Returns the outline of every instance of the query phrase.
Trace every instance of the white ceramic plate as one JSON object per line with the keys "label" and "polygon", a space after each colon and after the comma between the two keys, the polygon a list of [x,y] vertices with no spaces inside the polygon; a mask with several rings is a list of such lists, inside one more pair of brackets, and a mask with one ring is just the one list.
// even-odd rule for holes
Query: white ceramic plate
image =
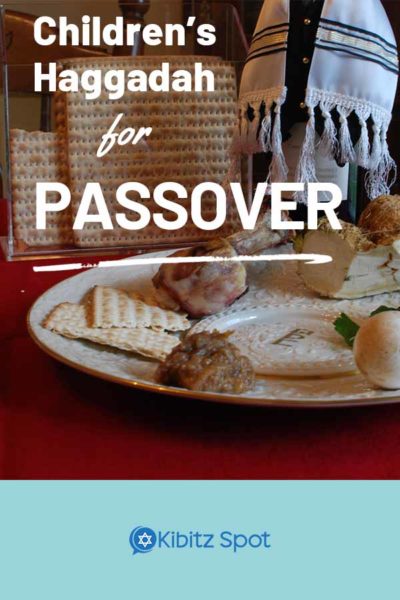
{"label": "white ceramic plate", "polygon": [[305,288],[297,275],[295,263],[260,263],[249,266],[250,290],[229,311],[194,324],[194,331],[209,330],[234,331],[232,339],[252,360],[260,375],[254,392],[238,396],[194,392],[158,385],[155,381],[156,363],[137,356],[78,340],[69,340],[44,329],[41,324],[49,312],[60,302],[79,302],[94,285],[108,285],[130,290],[150,291],[152,278],[158,267],[141,266],[93,269],[68,279],[50,289],[35,302],[28,316],[28,326],[31,336],[40,347],[54,358],[74,368],[97,377],[136,388],[172,395],[218,402],[268,406],[297,407],[317,407],[350,406],[400,402],[399,392],[387,392],[371,387],[355,369],[352,353],[334,330],[332,322],[339,313],[344,311],[356,318],[362,318],[382,304],[400,306],[400,293],[387,294],[356,301],[339,301],[320,299]]}
{"label": "white ceramic plate", "polygon": [[234,309],[220,315],[206,319],[195,326],[193,332],[209,331],[232,332],[230,339],[244,355],[248,356],[257,374],[268,376],[313,377],[330,377],[354,372],[356,368],[351,349],[345,346],[332,325],[338,314],[319,310],[261,306]]}

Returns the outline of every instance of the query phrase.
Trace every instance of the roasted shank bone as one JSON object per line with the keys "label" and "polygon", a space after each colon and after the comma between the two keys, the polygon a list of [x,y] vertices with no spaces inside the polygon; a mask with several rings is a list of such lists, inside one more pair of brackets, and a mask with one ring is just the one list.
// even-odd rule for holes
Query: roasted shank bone
{"label": "roasted shank bone", "polygon": [[[193,318],[199,318],[217,313],[226,309],[247,291],[247,271],[244,263],[235,262],[217,263],[163,265],[153,280],[160,303],[166,308],[185,311]],[[271,231],[271,212],[267,211],[254,230],[240,232],[225,239],[216,239],[201,245],[176,252],[173,256],[184,257],[209,256],[230,257],[240,255],[254,255],[266,249],[274,247],[286,241],[292,237],[292,231]]]}

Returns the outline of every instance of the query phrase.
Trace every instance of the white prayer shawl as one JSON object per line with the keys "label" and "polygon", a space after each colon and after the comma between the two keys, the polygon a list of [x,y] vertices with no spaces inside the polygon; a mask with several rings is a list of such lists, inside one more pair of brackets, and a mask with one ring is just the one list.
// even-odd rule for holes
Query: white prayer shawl
{"label": "white prayer shawl", "polygon": [[[309,114],[305,138],[297,170],[296,180],[305,183],[316,181],[315,156],[317,149],[333,159],[338,154],[342,162],[356,164],[367,169],[366,188],[370,199],[388,193],[396,177],[396,166],[388,150],[387,135],[397,88],[399,63],[395,37],[386,13],[379,0],[325,0],[315,44],[315,48],[304,101]],[[285,86],[287,49],[290,18],[290,0],[265,0],[258,22],[242,77],[239,105],[240,113],[240,148],[243,153],[272,152],[269,182],[287,181],[288,171],[283,151],[280,113],[288,92]],[[357,144],[353,145],[347,119],[353,111],[358,116],[362,134]],[[324,119],[324,131],[321,139],[317,136],[315,125],[315,110],[319,105]],[[339,111],[340,127],[338,132],[332,119],[333,109]],[[370,137],[367,122],[371,117],[374,135]],[[254,118],[249,118],[249,110],[254,112]],[[271,113],[274,106],[274,120]],[[393,181],[389,182],[392,173]]]}

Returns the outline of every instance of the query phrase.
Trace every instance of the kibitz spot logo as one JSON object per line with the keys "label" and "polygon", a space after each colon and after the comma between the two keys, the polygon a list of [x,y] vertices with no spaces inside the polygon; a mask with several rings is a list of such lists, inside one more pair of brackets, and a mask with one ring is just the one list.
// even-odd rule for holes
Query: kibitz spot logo
{"label": "kibitz spot logo", "polygon": [[178,550],[210,550],[215,549],[230,550],[235,553],[246,548],[252,550],[267,550],[271,548],[271,534],[265,531],[258,533],[247,534],[228,531],[223,531],[219,533],[205,533],[197,531],[182,532],[169,530],[156,532],[151,528],[142,526],[138,526],[132,530],[129,538],[129,542],[134,554],[146,554],[155,549]]}
{"label": "kibitz spot logo", "polygon": [[156,544],[157,540],[157,536],[155,532],[151,529],[147,527],[140,526],[133,529],[130,535],[130,544],[133,550],[133,554],[139,553],[143,553],[143,554],[151,552],[154,548]]}

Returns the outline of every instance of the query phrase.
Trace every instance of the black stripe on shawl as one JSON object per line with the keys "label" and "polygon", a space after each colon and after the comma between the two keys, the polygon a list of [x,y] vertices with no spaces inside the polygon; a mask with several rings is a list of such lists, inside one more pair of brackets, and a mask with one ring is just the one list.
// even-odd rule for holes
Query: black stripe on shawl
{"label": "black stripe on shawl", "polygon": [[375,63],[381,66],[387,70],[397,75],[399,74],[399,70],[394,68],[392,65],[388,66],[380,60],[371,58],[360,53],[360,54],[356,52],[346,49],[346,47],[331,46],[324,43],[320,42],[315,43],[315,47],[325,50],[336,51],[345,53],[367,61]]}
{"label": "black stripe on shawl", "polygon": [[[346,44],[342,42],[338,42],[331,40],[325,40],[320,38],[316,38],[317,42],[323,43],[324,44],[328,44],[340,47],[341,48],[349,48],[363,56],[365,54],[371,55],[375,57],[379,60],[386,64],[387,66],[392,68],[396,68],[395,64],[389,60],[382,57],[371,51],[355,47],[350,44]],[[368,55],[364,57],[368,60]]]}
{"label": "black stripe on shawl", "polygon": [[282,33],[289,33],[289,28],[285,28],[278,31],[275,31],[271,33],[266,33],[253,38],[252,41],[252,43],[257,42],[261,39],[265,37],[269,37]]}
{"label": "black stripe on shawl", "polygon": [[390,43],[381,36],[361,28],[348,25],[332,20],[321,18],[320,22],[338,26],[340,28],[346,29],[354,31],[358,31],[359,33],[363,33],[369,36],[374,37],[380,40],[385,44],[397,52],[397,46]]}
{"label": "black stripe on shawl", "polygon": [[278,42],[278,43],[266,45],[255,50],[254,50],[248,54],[247,59],[248,59],[255,54],[259,52],[261,52],[268,49],[269,48],[274,48],[282,46],[287,46],[287,42]]}
{"label": "black stripe on shawl", "polygon": [[277,49],[261,53],[250,57],[246,60],[246,64],[252,60],[255,59],[265,56],[282,52],[286,52],[287,50],[287,44],[286,44],[281,48]]}
{"label": "black stripe on shawl", "polygon": [[381,47],[382,49],[396,57],[398,56],[398,53],[394,51],[386,49],[384,45],[377,41],[373,40],[370,39],[354,33],[345,32],[342,30],[337,29],[339,28],[328,27],[323,25],[319,26],[324,30],[340,33],[343,35],[348,35],[352,37],[366,41],[370,43],[375,44]]}
{"label": "black stripe on shawl", "polygon": [[268,32],[276,33],[278,33],[272,30],[278,29],[287,28],[288,31],[290,23],[288,22],[286,23],[282,23],[277,25],[266,27],[261,30],[260,31],[255,33],[252,40],[256,39],[263,34],[263,35]]}

